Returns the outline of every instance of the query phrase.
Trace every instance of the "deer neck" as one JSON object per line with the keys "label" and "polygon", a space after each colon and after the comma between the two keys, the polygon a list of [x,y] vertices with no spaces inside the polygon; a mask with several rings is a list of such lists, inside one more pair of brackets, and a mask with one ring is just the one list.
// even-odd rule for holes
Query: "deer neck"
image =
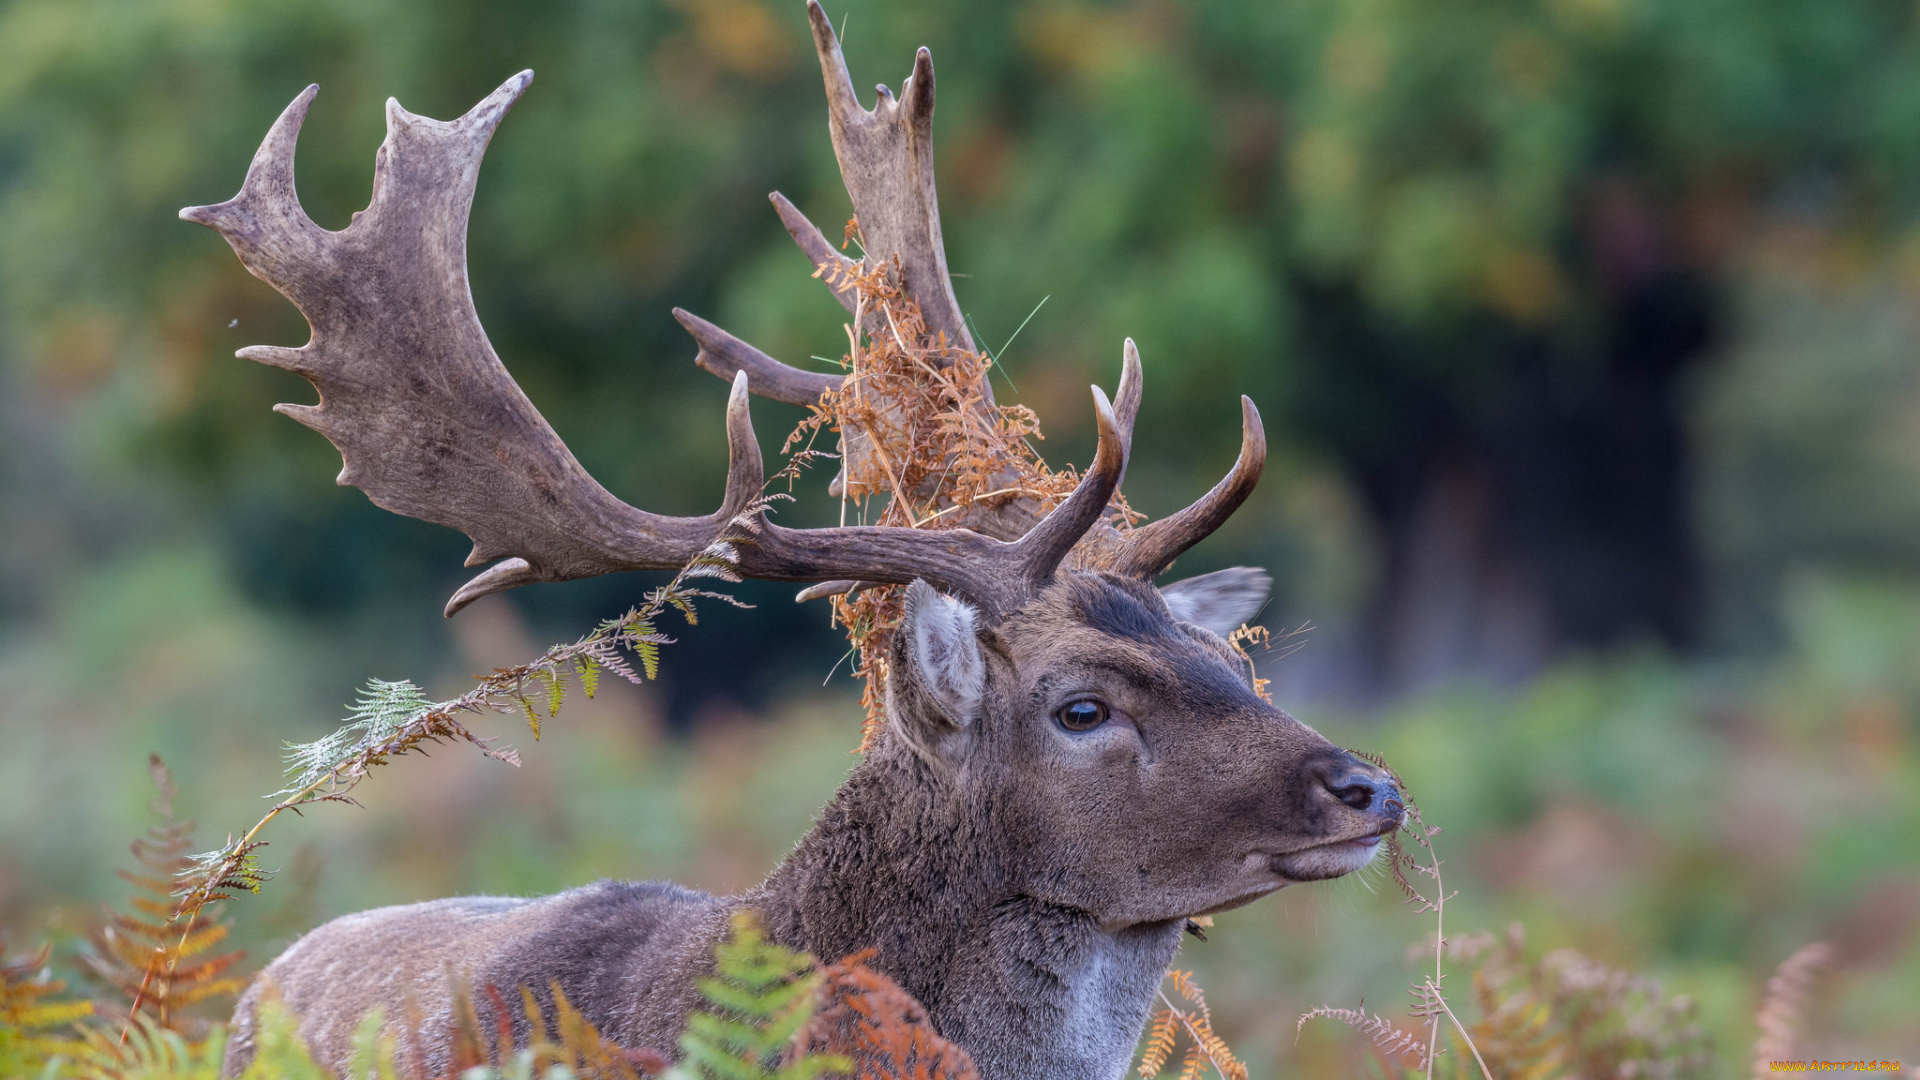
{"label": "deer neck", "polygon": [[1035,845],[1008,841],[1002,807],[965,804],[915,757],[883,748],[858,767],[790,858],[745,902],[761,910],[775,939],[830,961],[869,948],[878,948],[877,966],[925,1005],[937,1030],[972,1054],[983,1078],[1047,1076],[1059,1080],[1115,1080],[1125,1074],[1159,984],[1180,943],[1181,920],[1105,929],[1089,913],[1034,898],[1021,885]]}

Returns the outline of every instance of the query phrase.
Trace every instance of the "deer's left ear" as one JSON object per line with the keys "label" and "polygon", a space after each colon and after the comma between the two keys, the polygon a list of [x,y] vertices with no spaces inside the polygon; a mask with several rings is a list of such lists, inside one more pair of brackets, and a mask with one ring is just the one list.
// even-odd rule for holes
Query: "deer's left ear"
{"label": "deer's left ear", "polygon": [[942,594],[918,579],[908,588],[905,619],[895,639],[893,673],[889,683],[889,716],[921,751],[929,750],[943,735],[955,733],[971,725],[980,716],[986,681],[986,667],[977,632],[977,611],[968,603]]}
{"label": "deer's left ear", "polygon": [[1178,581],[1161,588],[1161,594],[1175,618],[1195,624],[1224,637],[1257,615],[1270,595],[1272,580],[1262,569],[1250,567],[1235,567]]}

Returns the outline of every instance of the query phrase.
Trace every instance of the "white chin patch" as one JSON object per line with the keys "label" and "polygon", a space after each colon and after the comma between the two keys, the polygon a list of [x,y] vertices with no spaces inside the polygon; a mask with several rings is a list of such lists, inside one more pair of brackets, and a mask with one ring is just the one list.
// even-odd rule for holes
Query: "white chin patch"
{"label": "white chin patch", "polygon": [[1382,845],[1379,837],[1370,837],[1365,839],[1325,845],[1278,857],[1273,860],[1273,869],[1286,878],[1296,881],[1308,881],[1335,878],[1360,869],[1373,860]]}

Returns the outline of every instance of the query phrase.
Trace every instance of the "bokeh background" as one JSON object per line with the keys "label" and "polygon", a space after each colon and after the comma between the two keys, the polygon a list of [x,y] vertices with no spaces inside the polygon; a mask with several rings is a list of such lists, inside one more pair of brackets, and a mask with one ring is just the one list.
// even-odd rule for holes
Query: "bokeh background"
{"label": "bokeh background", "polygon": [[[1844,958],[1811,1016],[1809,1052],[1835,1058],[1920,1058],[1920,363],[1920,10],[1909,0],[1133,0],[833,2],[857,86],[899,81],[924,43],[941,72],[935,133],[948,255],[963,308],[1004,361],[1002,396],[1039,410],[1053,463],[1085,462],[1093,442],[1084,384],[1115,381],[1123,335],[1140,342],[1149,386],[1126,491],[1149,514],[1180,507],[1224,472],[1237,447],[1235,393],[1260,403],[1274,450],[1259,494],[1180,570],[1258,563],[1277,578],[1265,623],[1294,633],[1261,662],[1282,704],[1338,741],[1387,753],[1442,833],[1454,929],[1524,925],[1538,947],[1575,946],[1696,998],[1730,1076],[1741,1073],[1765,974],[1806,941],[1833,940]],[[393,516],[333,482],[336,452],[268,406],[312,397],[298,377],[231,357],[238,346],[305,340],[298,314],[176,209],[231,196],[271,119],[308,82],[322,87],[299,148],[301,197],[316,221],[337,228],[367,199],[385,97],[449,118],[526,66],[539,77],[499,132],[481,175],[469,245],[477,305],[507,365],[597,478],[640,507],[705,513],[724,475],[723,384],[699,370],[669,308],[683,305],[800,366],[844,352],[843,318],[764,201],[777,188],[829,230],[847,215],[799,1],[0,0],[0,921],[14,944],[72,940],[125,885],[113,876],[145,814],[147,751],[165,754],[208,844],[259,816],[282,742],[325,734],[365,677],[413,678],[441,696],[622,609],[652,582],[638,575],[508,593],[441,620],[467,542],[450,531]],[[509,717],[489,729],[523,746],[519,771],[453,750],[383,770],[346,806],[275,824],[267,859],[283,880],[227,909],[260,958],[326,916],[460,891],[545,892],[611,874],[738,890],[770,869],[849,767],[861,716],[826,612],[749,583],[750,613],[714,608],[667,651],[661,682],[570,709],[538,745]],[[1188,952],[1228,1037],[1262,1075],[1338,1075],[1355,1066],[1352,1036],[1293,1024],[1316,1002],[1397,1011],[1426,921],[1380,875],[1290,891],[1229,916]],[[799,411],[755,405],[769,451]],[[788,520],[833,514],[817,476]]]}

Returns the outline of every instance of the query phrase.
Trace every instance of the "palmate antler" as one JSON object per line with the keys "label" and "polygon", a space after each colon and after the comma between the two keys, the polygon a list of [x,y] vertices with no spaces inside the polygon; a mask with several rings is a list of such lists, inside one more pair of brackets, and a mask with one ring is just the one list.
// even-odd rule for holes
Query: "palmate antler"
{"label": "palmate antler", "polygon": [[[798,209],[777,192],[770,197],[785,227],[850,314],[858,310],[856,290],[845,283],[876,269],[888,274],[919,313],[926,330],[924,356],[934,364],[948,363],[955,352],[974,352],[947,270],[935,188],[931,133],[935,85],[931,53],[922,47],[897,100],[885,85],[878,86],[875,109],[860,107],[833,27],[817,0],[809,0],[808,13],[825,86],[833,145],[864,246],[864,258],[855,261],[840,253]],[[1265,440],[1257,409],[1242,397],[1243,440],[1240,455],[1229,475],[1203,498],[1175,515],[1123,534],[1101,517],[1068,557],[1069,566],[1110,571],[1150,580],[1166,569],[1177,556],[1217,528],[1250,495],[1265,462]],[[806,371],[786,365],[696,315],[676,308],[674,314],[701,346],[695,362],[723,378],[747,372],[753,393],[792,404],[811,405],[842,386],[842,377]],[[967,506],[953,521],[1005,539],[1020,536],[1044,515],[1039,501],[1016,495],[991,504]],[[843,450],[850,459],[841,477],[879,472],[858,467],[871,442],[866,433],[843,423]],[[1139,403],[1138,380],[1115,401],[1121,426],[1131,431]],[[878,312],[867,310],[862,329],[878,338],[893,330]],[[994,408],[990,386],[983,381],[971,409],[987,413]],[[817,597],[852,587],[854,582],[838,582],[802,594]],[[1137,369],[1138,356],[1131,341],[1125,347],[1127,365]],[[882,472],[875,486],[888,486]]]}
{"label": "palmate antler", "polygon": [[[975,602],[993,619],[1022,607],[1066,560],[1150,579],[1245,500],[1265,458],[1258,415],[1243,397],[1245,436],[1236,469],[1199,503],[1168,519],[1122,535],[1103,519],[1123,477],[1141,390],[1139,360],[1128,342],[1117,408],[1093,388],[1100,437],[1095,460],[1068,496],[1044,516],[1029,501],[991,531],[865,526],[793,531],[771,523],[760,498],[765,470],[747,412],[748,392],[811,405],[841,381],[788,367],[694,316],[676,312],[701,344],[700,364],[733,380],[726,418],[731,462],[722,506],[710,515],[683,518],[650,514],[616,499],[586,473],[503,367],[481,328],[468,288],[464,236],[481,158],[495,128],[533,77],[523,71],[452,123],[418,117],[388,100],[388,134],[378,153],[372,199],[344,231],[325,231],[304,214],[294,189],[293,160],[298,129],[318,88],[305,90],[275,122],[232,201],[182,210],[182,218],[219,230],[249,270],[294,301],[312,326],[312,340],[300,349],[254,346],[239,355],[294,371],[317,386],[320,403],[276,407],[332,440],[345,461],[337,482],[358,486],[385,509],[460,529],[475,541],[468,566],[500,560],[454,593],[447,615],[482,595],[534,582],[566,580],[625,570],[678,568],[720,540],[741,577],[834,584],[808,593],[843,591],[855,582],[904,584],[918,578]],[[884,90],[874,112],[858,108],[836,40],[817,2],[808,6],[826,77],[835,147],[868,245],[863,261],[896,276],[938,352],[973,350],[946,272],[931,163],[932,65],[923,48],[898,103]],[[777,193],[774,204],[805,252],[831,269],[858,269]],[[836,292],[852,311],[860,305],[846,292]],[[977,408],[993,407],[983,388]]]}

